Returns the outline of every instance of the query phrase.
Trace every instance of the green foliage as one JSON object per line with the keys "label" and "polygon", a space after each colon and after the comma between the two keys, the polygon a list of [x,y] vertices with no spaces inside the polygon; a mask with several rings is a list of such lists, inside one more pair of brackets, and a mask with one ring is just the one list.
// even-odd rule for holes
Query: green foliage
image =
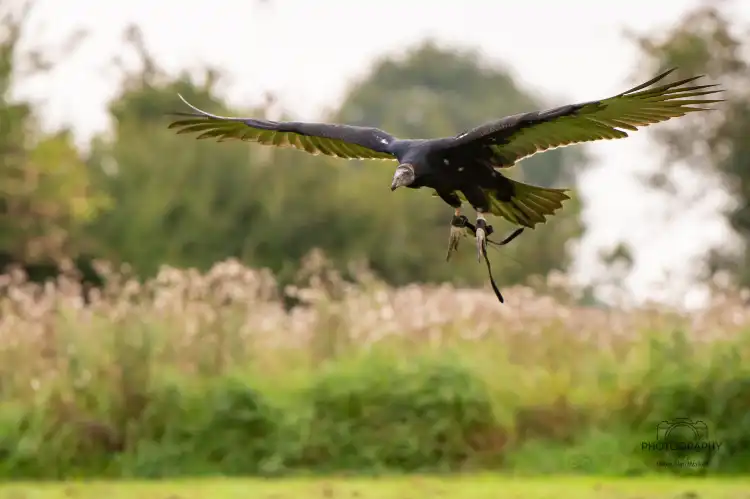
{"label": "green foliage", "polygon": [[207,267],[219,257],[246,257],[246,235],[239,230],[260,206],[244,192],[247,188],[259,184],[256,172],[247,167],[247,153],[239,146],[213,147],[207,143],[188,142],[165,129],[163,111],[160,122],[150,115],[157,103],[172,102],[163,106],[165,110],[176,109],[175,97],[178,92],[206,107],[217,108],[209,89],[197,89],[184,79],[161,87],[150,83],[128,90],[121,103],[113,104],[113,114],[118,117],[114,141],[99,139],[94,146],[89,162],[91,173],[97,180],[97,184],[112,200],[113,208],[92,222],[87,228],[88,233],[98,241],[98,256],[131,264],[136,271],[145,275],[151,274],[162,264],[167,262],[181,266]]}
{"label": "green foliage", "polygon": [[417,358],[409,362],[393,363],[393,359],[387,356],[360,359],[352,365],[335,365],[323,371],[315,380],[308,396],[312,412],[310,430],[305,459],[313,467],[323,466],[329,470],[365,470],[386,471],[451,470],[463,466],[486,444],[485,440],[496,427],[491,400],[486,387],[469,369],[446,358],[440,359]]}
{"label": "green foliage", "polygon": [[32,108],[27,102],[12,102],[10,93],[15,82],[15,64],[31,61],[37,72],[47,68],[34,53],[22,53],[18,48],[25,16],[15,16],[11,11],[0,18],[0,117],[0,255],[6,258],[30,262],[76,257],[87,243],[81,236],[81,227],[99,214],[109,201],[91,184],[86,167],[72,141],[70,134],[65,131],[52,135],[38,134]]}
{"label": "green foliage", "polygon": [[[273,357],[278,369],[267,371],[251,359],[235,359],[245,368],[227,375],[218,370],[195,372],[194,365],[211,365],[217,351],[207,342],[187,360],[171,352],[178,337],[149,320],[139,325],[129,320],[122,329],[102,322],[95,329],[70,330],[62,342],[68,351],[58,357],[59,373],[36,390],[38,379],[23,387],[3,385],[4,401],[0,408],[0,477],[40,479],[111,477],[145,478],[208,475],[285,475],[303,472],[368,473],[428,471],[503,470],[522,474],[569,473],[629,475],[648,473],[704,474],[743,473],[750,462],[750,405],[750,370],[740,361],[750,338],[746,333],[708,346],[688,341],[683,333],[643,332],[643,339],[628,345],[641,361],[633,362],[611,356],[604,350],[568,344],[556,359],[528,355],[505,359],[495,347],[458,340],[438,347],[412,343],[407,358],[402,342],[385,342],[366,348],[352,348],[349,356],[306,367],[301,385],[298,353],[272,349],[264,352],[264,363]],[[659,422],[684,417],[705,422],[710,430],[706,440],[721,442],[721,448],[691,452],[642,450],[642,442],[655,442]],[[553,377],[575,379],[577,390],[549,396]],[[687,460],[703,463],[701,468],[664,467],[658,463]],[[16,366],[7,355],[0,371],[9,382]],[[544,334],[535,341],[556,343],[554,335]],[[587,365],[586,376],[570,377]],[[209,341],[211,331],[201,331],[199,336]]]}

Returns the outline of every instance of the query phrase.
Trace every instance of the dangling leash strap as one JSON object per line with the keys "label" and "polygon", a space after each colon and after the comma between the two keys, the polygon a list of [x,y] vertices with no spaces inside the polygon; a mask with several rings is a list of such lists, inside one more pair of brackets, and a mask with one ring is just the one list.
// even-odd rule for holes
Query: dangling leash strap
{"label": "dangling leash strap", "polygon": [[[518,228],[503,240],[499,242],[490,240],[489,237],[494,231],[493,226],[489,225],[486,228],[486,243],[498,246],[502,246],[509,243],[523,232],[523,227]],[[483,256],[487,267],[489,279],[493,290],[500,303],[504,303],[504,299],[500,291],[495,282],[492,272],[491,265],[487,252],[486,245],[483,249]],[[467,228],[476,237],[476,226],[470,222],[465,216],[461,216],[454,219],[454,226]]]}

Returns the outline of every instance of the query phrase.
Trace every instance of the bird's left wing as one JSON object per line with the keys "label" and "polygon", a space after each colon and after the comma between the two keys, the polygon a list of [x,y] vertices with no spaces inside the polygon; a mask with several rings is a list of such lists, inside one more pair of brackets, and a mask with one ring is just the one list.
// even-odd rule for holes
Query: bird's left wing
{"label": "bird's left wing", "polygon": [[705,105],[723,101],[704,97],[722,91],[715,85],[688,85],[700,76],[651,87],[675,70],[671,69],[646,82],[616,96],[601,100],[564,106],[542,111],[513,115],[460,134],[446,144],[447,148],[457,150],[468,149],[494,167],[500,168],[513,166],[517,161],[536,153],[573,144],[598,140],[626,138],[628,134],[623,130],[635,131],[643,127],[693,112],[708,110]]}
{"label": "bird's left wing", "polygon": [[215,138],[219,141],[232,140],[240,140],[281,147],[293,147],[315,155],[321,154],[350,159],[372,159],[395,160],[395,155],[390,152],[390,146],[396,139],[384,131],[374,128],[335,124],[292,122],[279,122],[261,119],[217,116],[201,110],[189,103],[181,95],[179,97],[195,112],[191,113],[171,113],[184,118],[170,124],[168,128],[177,129],[177,133],[199,133],[198,139]]}

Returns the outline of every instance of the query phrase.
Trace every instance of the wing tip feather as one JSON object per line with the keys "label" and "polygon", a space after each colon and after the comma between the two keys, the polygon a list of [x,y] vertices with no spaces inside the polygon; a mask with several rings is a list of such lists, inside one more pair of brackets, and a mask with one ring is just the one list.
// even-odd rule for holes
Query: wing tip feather
{"label": "wing tip feather", "polygon": [[227,117],[214,114],[203,110],[190,103],[181,93],[177,93],[177,95],[181,101],[197,114],[192,115],[188,113],[184,113],[187,115],[209,119],[222,120],[241,121],[241,119],[231,117]]}

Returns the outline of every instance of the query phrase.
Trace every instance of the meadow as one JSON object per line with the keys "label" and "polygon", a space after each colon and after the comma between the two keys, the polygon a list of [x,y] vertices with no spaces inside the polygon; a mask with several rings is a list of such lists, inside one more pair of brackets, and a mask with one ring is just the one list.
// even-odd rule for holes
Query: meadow
{"label": "meadow", "polygon": [[[218,264],[205,273],[164,267],[156,278],[143,283],[129,277],[127,270],[99,265],[108,283],[82,300],[82,284],[72,273],[45,285],[29,283],[21,272],[11,272],[0,279],[0,478],[17,480],[148,479],[257,476],[269,488],[280,477],[321,490],[320,476],[376,477],[421,473],[498,473],[520,477],[513,484],[538,483],[527,477],[554,474],[599,476],[706,475],[743,474],[750,465],[750,369],[748,365],[750,313],[747,292],[719,292],[709,309],[690,315],[664,309],[612,310],[575,306],[552,275],[545,294],[523,287],[503,289],[509,303],[501,307],[490,291],[436,286],[388,287],[363,268],[354,268],[355,282],[346,281],[316,252],[307,259],[297,287],[288,290],[306,305],[288,309],[278,295],[273,275],[229,261]],[[703,432],[694,436],[671,424],[677,418],[689,418]],[[591,487],[596,481],[573,482],[571,487]],[[663,482],[679,488],[693,482]],[[460,497],[484,497],[482,491]]]}

